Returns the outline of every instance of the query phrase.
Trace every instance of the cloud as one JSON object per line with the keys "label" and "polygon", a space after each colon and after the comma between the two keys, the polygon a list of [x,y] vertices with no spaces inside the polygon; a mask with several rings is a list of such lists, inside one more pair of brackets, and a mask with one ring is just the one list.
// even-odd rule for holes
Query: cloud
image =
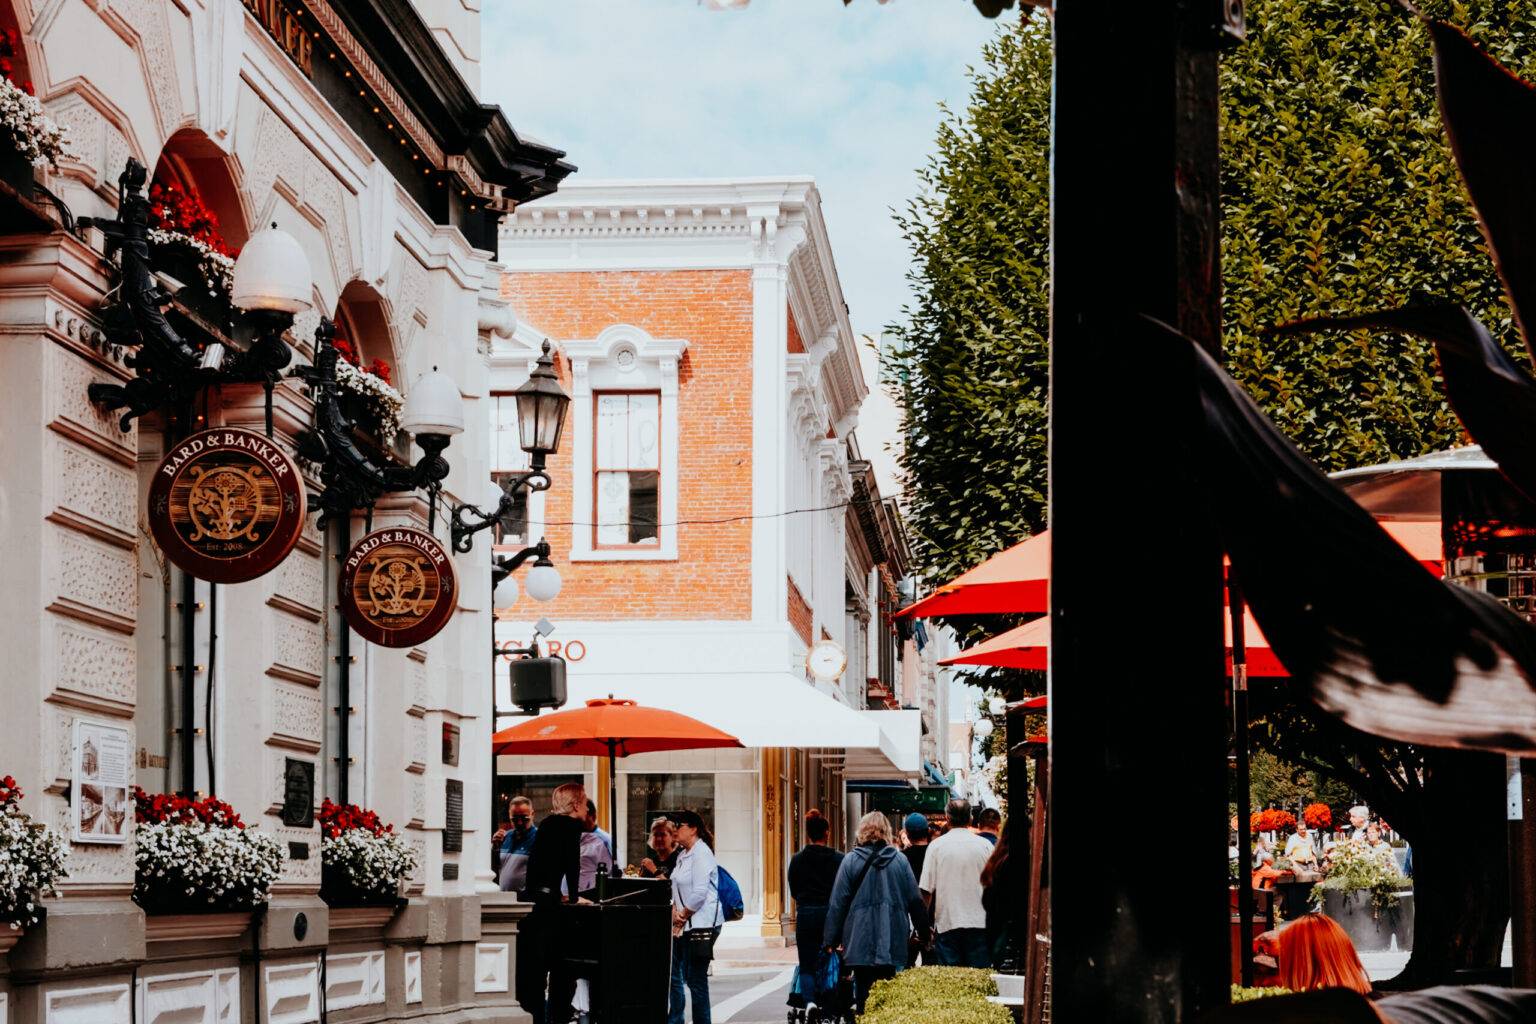
{"label": "cloud", "polygon": [[754,0],[744,11],[711,11],[691,0],[485,0],[482,9],[482,96],[503,107],[518,130],[564,149],[585,178],[698,177],[811,174],[818,180],[839,272],[856,331],[874,333],[897,317],[908,296],[908,254],[889,213],[906,205],[918,189],[915,171],[931,153],[941,100],[961,109],[969,96],[965,68],[979,61],[981,46],[1000,26],[978,15],[969,0],[856,0],[846,9],[839,0]]}

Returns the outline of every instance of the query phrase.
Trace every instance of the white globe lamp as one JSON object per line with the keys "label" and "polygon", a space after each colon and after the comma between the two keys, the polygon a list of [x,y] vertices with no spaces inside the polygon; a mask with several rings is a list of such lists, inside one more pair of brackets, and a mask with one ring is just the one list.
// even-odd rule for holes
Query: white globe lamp
{"label": "white globe lamp", "polygon": [[525,587],[530,597],[539,602],[547,602],[555,599],[561,591],[562,579],[556,567],[546,559],[540,559],[529,571],[525,580]]}
{"label": "white globe lamp", "polygon": [[301,245],[293,236],[274,225],[255,232],[246,243],[235,262],[231,298],[233,305],[244,310],[296,314],[310,308],[312,281],[308,259]]}
{"label": "white globe lamp", "polygon": [[453,380],[434,366],[432,371],[417,378],[407,393],[399,425],[414,437],[435,436],[446,438],[463,432],[465,423],[462,396]]}
{"label": "white globe lamp", "polygon": [[518,585],[513,575],[509,573],[495,586],[493,594],[493,608],[497,611],[509,609],[516,604],[519,594]]}
{"label": "white globe lamp", "polygon": [[986,739],[993,733],[994,729],[993,722],[989,719],[983,718],[975,722],[973,726],[973,732],[976,737],[980,739]]}

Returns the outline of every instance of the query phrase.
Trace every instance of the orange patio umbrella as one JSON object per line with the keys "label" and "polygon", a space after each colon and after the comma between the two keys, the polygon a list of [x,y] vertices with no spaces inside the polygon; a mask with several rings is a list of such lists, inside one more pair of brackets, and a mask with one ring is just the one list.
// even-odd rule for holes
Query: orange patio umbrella
{"label": "orange patio umbrella", "polygon": [[[994,614],[1044,613],[1049,611],[1050,543],[1048,529],[997,554],[938,588],[932,593],[896,613],[899,618]],[[1443,553],[1439,521],[1380,521],[1380,525],[1412,555],[1437,575],[1441,572]]]}
{"label": "orange patio umbrella", "polygon": [[[984,641],[941,661],[941,665],[970,665],[1042,670],[1046,669],[1050,637],[1050,619],[1043,617]],[[1285,677],[1288,673],[1268,645],[1251,613],[1245,610],[1245,645],[1248,676],[1257,677]],[[1231,618],[1223,616],[1226,629],[1227,667],[1231,672],[1232,636]]]}
{"label": "orange patio umbrella", "polygon": [[493,737],[493,757],[505,754],[542,755],[607,756],[609,760],[610,815],[608,824],[612,832],[616,821],[616,758],[639,753],[706,748],[743,747],[738,738],[696,719],[670,710],[640,706],[633,700],[610,698],[588,700],[584,707],[542,714],[496,733]]}

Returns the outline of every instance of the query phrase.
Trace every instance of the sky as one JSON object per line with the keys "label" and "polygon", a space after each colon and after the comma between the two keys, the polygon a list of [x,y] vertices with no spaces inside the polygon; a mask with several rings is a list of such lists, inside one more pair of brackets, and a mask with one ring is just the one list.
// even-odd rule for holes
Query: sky
{"label": "sky", "polygon": [[[929,159],[941,103],[963,110],[969,94],[966,70],[1001,24],[978,15],[970,0],[852,0],[754,0],[743,10],[712,11],[695,0],[484,0],[482,7],[482,97],[503,107],[517,130],[565,150],[581,178],[712,177],[810,174],[816,178],[854,331],[876,337],[909,300],[908,251],[891,216],[917,193],[916,169]],[[874,462],[886,494],[896,486],[889,448],[899,419],[889,401],[872,393],[857,432],[864,455]],[[862,349],[867,380],[875,377],[875,354]]]}

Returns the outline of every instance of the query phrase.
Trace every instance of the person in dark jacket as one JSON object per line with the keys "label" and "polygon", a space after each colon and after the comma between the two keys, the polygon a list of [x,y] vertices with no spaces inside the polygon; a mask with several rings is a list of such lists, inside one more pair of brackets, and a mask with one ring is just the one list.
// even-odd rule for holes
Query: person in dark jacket
{"label": "person in dark jacket", "polygon": [[1010,837],[1012,820],[1002,828],[1001,836],[981,875],[982,902],[986,917],[986,937],[994,968],[1004,970],[1006,965],[1016,965],[1020,957],[1011,947],[1011,940],[1016,930],[1013,926],[1015,912],[1020,903],[1021,889],[1018,867],[1012,860]]}
{"label": "person in dark jacket", "polygon": [[[788,867],[788,882],[791,896],[796,904],[796,941],[801,978],[807,980],[813,977],[822,946],[823,927],[833,887],[843,855],[827,846],[832,823],[814,809],[807,813],[804,824],[808,844],[792,857]],[[802,1008],[807,1004],[806,993],[791,989],[789,1005]]]}
{"label": "person in dark jacket", "polygon": [[[559,786],[552,795],[552,813],[539,824],[529,854],[526,883],[520,898],[533,904],[533,910],[520,926],[516,972],[516,997],[520,1006],[533,1018],[534,1024],[558,1024],[569,1018],[575,979],[564,968],[560,951],[552,948],[555,931],[554,916],[562,900],[561,887],[564,881],[567,893],[577,893],[580,874],[580,847],[586,813],[587,796],[581,783],[572,783]],[[546,1002],[546,981],[549,986],[549,998]]]}
{"label": "person in dark jacket", "polygon": [[[927,817],[920,812],[913,811],[904,819],[903,830],[909,843],[902,851],[912,869],[915,878],[921,879],[923,864],[931,838],[931,828]],[[909,944],[906,967],[912,967],[917,965],[923,947],[914,942]]]}
{"label": "person in dark jacket", "polygon": [[906,966],[909,935],[915,931],[925,943],[930,928],[926,907],[908,862],[892,844],[891,823],[882,812],[872,812],[861,818],[856,831],[856,848],[842,860],[834,883],[823,932],[823,940],[829,948],[841,943],[844,963],[854,970],[856,1012],[861,1015],[872,983],[891,977]]}

